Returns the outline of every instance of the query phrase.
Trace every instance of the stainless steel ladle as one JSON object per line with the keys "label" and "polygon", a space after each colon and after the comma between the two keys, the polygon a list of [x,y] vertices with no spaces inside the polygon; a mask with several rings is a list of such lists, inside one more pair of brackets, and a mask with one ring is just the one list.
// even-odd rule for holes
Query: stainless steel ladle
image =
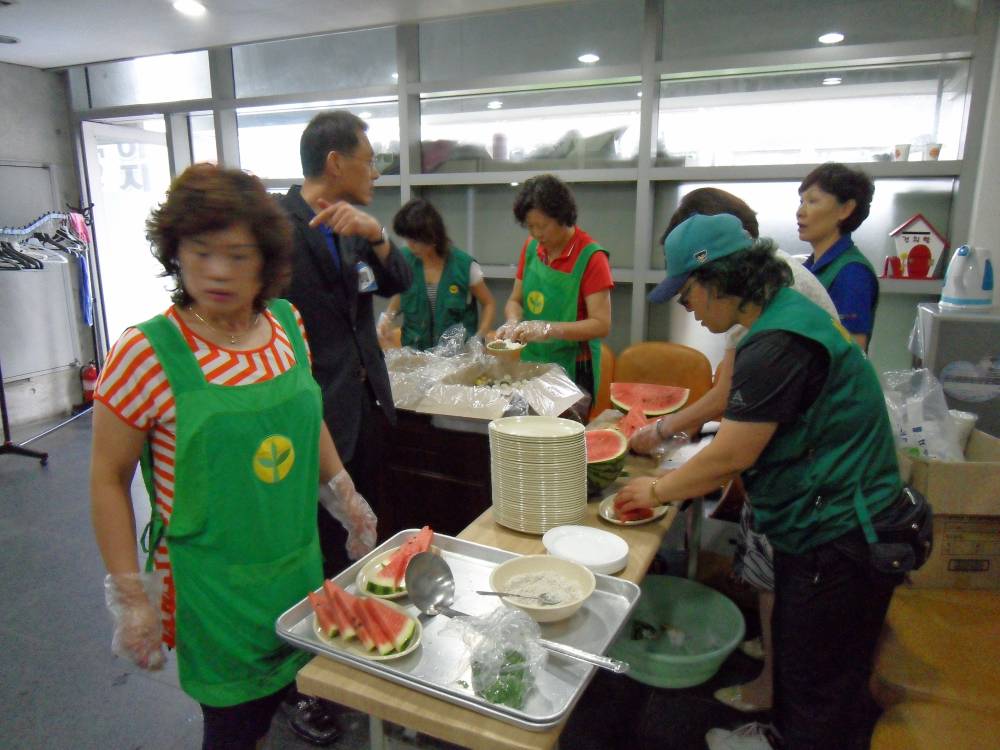
{"label": "stainless steel ladle", "polygon": [[[424,614],[433,616],[443,614],[449,617],[467,616],[465,614],[451,608],[455,594],[455,581],[451,570],[446,561],[438,555],[428,552],[416,554],[410,561],[405,572],[406,589],[411,600]],[[627,663],[545,639],[539,639],[539,645],[552,652],[583,661],[619,674],[626,673],[630,667]]]}

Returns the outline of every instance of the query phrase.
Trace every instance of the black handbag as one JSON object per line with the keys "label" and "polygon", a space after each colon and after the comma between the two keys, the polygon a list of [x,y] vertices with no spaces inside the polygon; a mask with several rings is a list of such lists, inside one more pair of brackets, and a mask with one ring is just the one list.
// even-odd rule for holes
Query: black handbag
{"label": "black handbag", "polygon": [[933,510],[924,495],[910,486],[904,486],[897,501],[872,519],[872,524],[878,540],[869,544],[872,565],[879,573],[900,574],[919,569],[931,555],[933,544]]}

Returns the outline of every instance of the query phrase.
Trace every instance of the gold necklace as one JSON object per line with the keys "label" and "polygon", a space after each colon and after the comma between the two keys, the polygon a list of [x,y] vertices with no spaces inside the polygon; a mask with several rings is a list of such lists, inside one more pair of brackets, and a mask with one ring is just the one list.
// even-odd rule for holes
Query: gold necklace
{"label": "gold necklace", "polygon": [[256,314],[245,331],[238,334],[234,334],[229,332],[221,331],[212,325],[198,313],[189,306],[185,309],[192,314],[195,318],[212,331],[220,335],[228,337],[231,345],[235,345],[239,343],[242,338],[255,329],[260,317],[260,313]]}

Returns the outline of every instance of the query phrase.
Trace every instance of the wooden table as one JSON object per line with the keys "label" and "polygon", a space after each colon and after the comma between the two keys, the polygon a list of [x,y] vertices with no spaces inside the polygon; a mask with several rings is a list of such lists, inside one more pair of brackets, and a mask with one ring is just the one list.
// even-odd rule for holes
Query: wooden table
{"label": "wooden table", "polygon": [[[528,749],[547,750],[556,746],[568,716],[557,726],[542,732],[531,731],[425,694],[328,658],[317,656],[298,673],[297,685],[301,692],[335,702],[369,714],[371,726],[371,748],[384,748],[382,721],[388,721],[452,743],[475,749]],[[588,502],[586,519],[581,523],[618,534],[629,544],[629,558],[626,568],[616,575],[636,583],[641,582],[664,537],[679,512],[675,506],[655,522],[629,528],[604,522],[597,514],[599,502]],[[545,553],[541,537],[517,532],[498,525],[492,520],[492,510],[488,509],[459,534],[459,538],[522,554]],[[628,472],[633,477],[651,473],[654,465],[649,460],[630,457]]]}

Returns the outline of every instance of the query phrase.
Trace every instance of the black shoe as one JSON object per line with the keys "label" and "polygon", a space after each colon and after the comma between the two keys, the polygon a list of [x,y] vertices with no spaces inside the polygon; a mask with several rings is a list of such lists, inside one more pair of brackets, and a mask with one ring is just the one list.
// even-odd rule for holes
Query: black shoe
{"label": "black shoe", "polygon": [[300,700],[292,707],[287,712],[289,726],[296,735],[309,742],[318,746],[327,746],[336,741],[340,735],[338,724],[339,706],[331,702],[315,698],[305,698]]}

